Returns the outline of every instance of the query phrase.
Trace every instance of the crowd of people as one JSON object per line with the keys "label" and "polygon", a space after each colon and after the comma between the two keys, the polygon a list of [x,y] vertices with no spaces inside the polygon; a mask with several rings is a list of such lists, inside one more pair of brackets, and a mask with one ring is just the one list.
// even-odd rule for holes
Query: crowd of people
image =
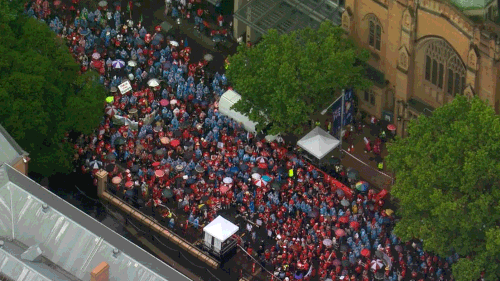
{"label": "crowd of people", "polygon": [[[106,102],[103,122],[93,135],[79,137],[75,145],[75,161],[81,165],[83,171],[94,175],[100,169],[106,169],[116,192],[130,195],[130,191],[137,190],[146,203],[154,207],[174,201],[189,218],[188,222],[195,228],[214,219],[221,210],[232,209],[266,230],[268,238],[277,242],[271,244],[265,243],[255,252],[249,247],[248,251],[273,273],[273,278],[284,280],[453,280],[449,269],[457,257],[441,258],[423,251],[419,241],[403,243],[391,231],[396,220],[393,211],[384,208],[384,195],[365,188],[355,189],[355,177],[338,165],[334,175],[328,175],[304,161],[293,145],[268,141],[245,131],[240,124],[218,113],[218,99],[230,87],[224,73],[208,77],[205,72],[207,60],[195,63],[190,63],[189,54],[194,51],[170,37],[164,38],[159,27],[152,28],[153,34],[149,34],[145,26],[125,20],[118,7],[103,6],[96,10],[63,10],[57,5],[38,0],[26,6],[26,14],[44,20],[57,35],[66,38],[70,50],[82,66],[82,71],[93,69],[100,74],[100,81],[111,93]],[[176,225],[173,218],[168,222],[172,228]],[[122,87],[128,80],[132,88]],[[250,226],[249,233],[255,240],[255,235]],[[203,203],[205,209],[198,208]]]}

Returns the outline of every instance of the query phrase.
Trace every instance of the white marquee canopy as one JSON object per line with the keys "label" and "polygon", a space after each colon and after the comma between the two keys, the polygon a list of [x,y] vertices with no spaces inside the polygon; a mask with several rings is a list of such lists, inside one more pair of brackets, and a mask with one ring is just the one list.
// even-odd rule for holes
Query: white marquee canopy
{"label": "white marquee canopy", "polygon": [[298,141],[297,145],[305,150],[318,159],[322,159],[324,157],[334,149],[340,145],[340,141],[334,137],[324,130],[319,127],[316,127],[306,135]]}

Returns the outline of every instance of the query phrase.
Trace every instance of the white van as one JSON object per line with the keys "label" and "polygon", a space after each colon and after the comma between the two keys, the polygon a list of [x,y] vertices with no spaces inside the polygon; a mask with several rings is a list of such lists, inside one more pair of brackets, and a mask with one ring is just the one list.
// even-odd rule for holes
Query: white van
{"label": "white van", "polygon": [[[224,115],[242,124],[245,129],[257,136],[256,129],[256,123],[252,121],[246,116],[236,111],[231,109],[232,106],[241,99],[241,96],[236,92],[232,90],[227,90],[221,97],[219,101],[219,112]],[[269,135],[265,137],[267,141],[272,141],[276,140],[277,136]]]}

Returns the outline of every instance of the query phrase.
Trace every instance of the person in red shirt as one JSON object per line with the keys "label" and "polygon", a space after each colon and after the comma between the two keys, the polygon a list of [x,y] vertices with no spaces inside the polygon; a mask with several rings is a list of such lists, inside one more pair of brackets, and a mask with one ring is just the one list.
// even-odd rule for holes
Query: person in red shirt
{"label": "person in red shirt", "polygon": [[224,23],[224,17],[221,15],[219,15],[217,19],[218,21],[219,27],[222,27]]}

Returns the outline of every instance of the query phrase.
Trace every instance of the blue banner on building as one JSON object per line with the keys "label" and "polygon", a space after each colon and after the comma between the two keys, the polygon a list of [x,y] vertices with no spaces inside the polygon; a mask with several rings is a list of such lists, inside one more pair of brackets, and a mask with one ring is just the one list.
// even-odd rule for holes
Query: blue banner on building
{"label": "blue banner on building", "polygon": [[[343,126],[345,126],[352,123],[354,119],[354,115],[353,96],[354,94],[352,89],[345,89],[344,100],[345,105],[344,110],[344,115]],[[341,127],[342,98],[340,97],[331,107],[333,119],[332,122],[332,130],[330,133],[338,139]]]}

